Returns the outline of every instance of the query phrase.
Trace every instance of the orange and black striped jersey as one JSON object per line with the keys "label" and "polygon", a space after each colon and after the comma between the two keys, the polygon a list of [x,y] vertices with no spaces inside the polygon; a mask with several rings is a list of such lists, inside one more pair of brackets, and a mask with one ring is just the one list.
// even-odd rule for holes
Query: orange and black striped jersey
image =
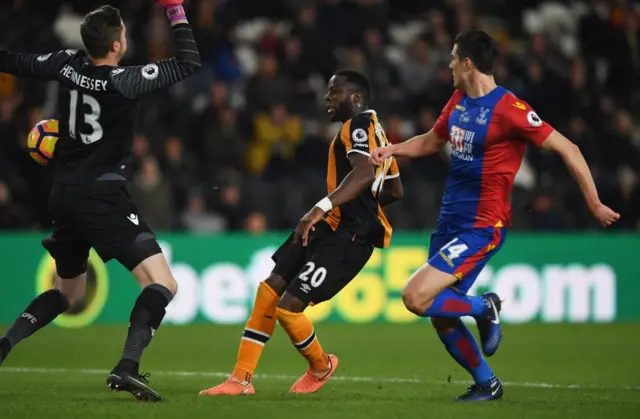
{"label": "orange and black striped jersey", "polygon": [[[339,228],[360,239],[364,239],[368,243],[376,247],[385,248],[389,246],[391,240],[392,228],[378,202],[377,197],[381,193],[385,180],[400,176],[397,161],[392,157],[383,162],[380,168],[375,168],[375,180],[370,189],[363,191],[358,198],[333,209],[327,213],[325,220],[334,231]],[[374,110],[368,110],[345,122],[331,143],[329,153],[327,177],[327,183],[328,193],[333,192],[340,184],[352,169],[347,156],[352,153],[359,153],[369,157],[371,151],[377,147],[384,147],[390,144]]]}

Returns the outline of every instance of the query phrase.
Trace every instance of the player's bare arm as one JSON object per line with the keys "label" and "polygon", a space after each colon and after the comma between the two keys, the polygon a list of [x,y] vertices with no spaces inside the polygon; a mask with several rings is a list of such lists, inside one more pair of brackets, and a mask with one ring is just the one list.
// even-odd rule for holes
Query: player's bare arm
{"label": "player's bare arm", "polygon": [[609,226],[619,219],[620,215],[605,205],[600,201],[594,181],[588,166],[579,148],[573,143],[561,134],[554,130],[543,143],[541,147],[555,152],[559,154],[579,186],[590,210],[593,215],[603,227]]}
{"label": "player's bare arm", "polygon": [[331,193],[312,208],[300,221],[295,232],[294,241],[297,242],[302,238],[303,246],[307,245],[309,231],[314,229],[313,225],[317,223],[324,217],[325,213],[333,208],[338,207],[355,199],[365,190],[371,186],[375,180],[375,175],[369,163],[367,156],[359,153],[350,153],[348,156],[352,169],[335,191]]}
{"label": "player's bare arm", "polygon": [[328,195],[333,207],[337,207],[347,203],[357,198],[361,193],[372,185],[375,179],[375,174],[368,162],[367,156],[357,153],[349,153],[348,158],[352,168],[351,172],[347,175],[343,181],[335,191]]}
{"label": "player's bare arm", "polygon": [[378,197],[378,202],[381,207],[385,207],[393,203],[403,199],[404,193],[402,182],[400,177],[396,177],[385,181],[382,191]]}
{"label": "player's bare arm", "polygon": [[437,153],[443,148],[448,140],[440,138],[432,128],[428,133],[415,136],[404,142],[387,147],[376,148],[371,154],[370,160],[371,164],[377,167],[381,165],[384,160],[392,156],[401,157],[417,158]]}

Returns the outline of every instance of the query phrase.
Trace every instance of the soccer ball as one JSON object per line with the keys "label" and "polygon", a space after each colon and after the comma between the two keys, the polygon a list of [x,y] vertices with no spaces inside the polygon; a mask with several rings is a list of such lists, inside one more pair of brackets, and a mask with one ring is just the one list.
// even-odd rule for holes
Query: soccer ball
{"label": "soccer ball", "polygon": [[27,147],[31,157],[39,164],[45,167],[53,157],[56,143],[57,143],[59,136],[59,132],[58,121],[53,119],[38,122],[31,130],[28,137]]}

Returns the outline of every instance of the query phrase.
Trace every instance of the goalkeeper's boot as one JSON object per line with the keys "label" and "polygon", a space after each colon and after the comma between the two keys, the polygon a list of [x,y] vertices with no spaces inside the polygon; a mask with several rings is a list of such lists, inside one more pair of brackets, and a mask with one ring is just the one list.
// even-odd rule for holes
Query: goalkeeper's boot
{"label": "goalkeeper's boot", "polygon": [[329,371],[323,376],[319,377],[310,369],[299,379],[292,386],[289,391],[292,393],[312,393],[317,391],[324,385],[337,369],[339,362],[338,358],[332,354],[327,355],[330,367]]}
{"label": "goalkeeper's boot", "polygon": [[0,365],[3,365],[2,364],[8,355],[11,349],[11,345],[9,343],[8,339],[4,337],[0,337]]}
{"label": "goalkeeper's boot", "polygon": [[201,391],[198,395],[211,396],[226,396],[247,395],[251,395],[255,394],[255,389],[250,381],[241,381],[232,375],[224,382],[214,387]]}
{"label": "goalkeeper's boot", "polygon": [[123,391],[130,392],[137,400],[151,402],[158,402],[164,399],[156,392],[148,386],[148,379],[151,374],[141,374],[133,372],[115,369],[107,376],[107,384],[110,389],[118,392]]}
{"label": "goalkeeper's boot", "polygon": [[477,318],[476,321],[479,332],[482,350],[487,357],[492,356],[497,350],[501,342],[502,336],[499,314],[501,310],[501,301],[497,294],[493,293],[486,293],[481,296],[484,298],[488,308],[488,313],[485,317]]}
{"label": "goalkeeper's boot", "polygon": [[464,394],[455,399],[455,401],[490,401],[500,399],[503,395],[503,386],[499,379],[494,374],[487,385],[472,384]]}

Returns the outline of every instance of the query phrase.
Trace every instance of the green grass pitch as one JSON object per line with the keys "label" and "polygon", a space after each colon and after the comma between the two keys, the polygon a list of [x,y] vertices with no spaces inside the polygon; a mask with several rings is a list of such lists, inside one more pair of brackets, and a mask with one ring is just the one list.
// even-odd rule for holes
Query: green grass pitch
{"label": "green grass pitch", "polygon": [[255,396],[215,398],[198,397],[199,390],[218,384],[233,367],[242,326],[167,326],[160,328],[143,359],[142,370],[152,373],[152,386],[166,398],[164,403],[146,404],[135,401],[128,393],[110,393],[105,384],[106,374],[119,357],[126,332],[126,326],[98,326],[77,330],[47,328],[18,346],[0,369],[0,418],[20,418],[201,418],[314,419],[340,418],[359,419],[388,418],[487,418],[495,419],[532,418],[604,418],[609,419],[640,418],[640,325],[628,324],[598,325],[542,325],[504,326],[504,341],[497,354],[488,361],[505,384],[505,398],[500,402],[463,404],[450,401],[466,389],[469,377],[448,356],[427,322],[409,325],[317,325],[316,330],[326,351],[336,353],[342,361],[335,377],[318,394],[291,396],[287,391],[295,379],[304,372],[307,366],[288,341],[283,331],[278,329],[265,351],[254,382],[257,392]]}

